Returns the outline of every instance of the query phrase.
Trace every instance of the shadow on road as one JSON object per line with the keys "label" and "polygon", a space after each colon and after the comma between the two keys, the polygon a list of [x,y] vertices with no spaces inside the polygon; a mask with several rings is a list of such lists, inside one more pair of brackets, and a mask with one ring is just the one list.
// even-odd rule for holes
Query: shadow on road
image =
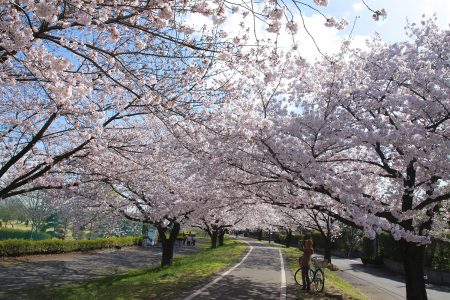
{"label": "shadow on road", "polygon": [[377,277],[387,278],[391,280],[396,282],[404,287],[405,283],[404,276],[399,274],[394,273],[390,271],[383,269],[383,266],[366,265],[356,262],[354,263],[350,262],[346,268],[342,268],[341,271],[349,270],[349,269],[353,271],[354,272],[358,272],[370,274]]}
{"label": "shadow on road", "polygon": [[[87,280],[109,275],[113,275],[124,272],[131,269],[146,268],[159,265],[161,257],[161,247],[127,247],[120,250],[110,249],[106,249],[82,253],[81,252],[51,255],[45,255],[29,256],[25,258],[6,258],[0,267],[0,290],[4,292],[26,288],[27,289],[42,286],[55,286],[70,283],[78,283]],[[197,251],[197,247],[176,245],[174,252],[175,256],[189,254]]]}
{"label": "shadow on road", "polygon": [[278,284],[269,284],[260,282],[256,282],[250,279],[231,275],[225,277],[218,283],[196,297],[195,299],[256,299],[276,299],[280,297]]}

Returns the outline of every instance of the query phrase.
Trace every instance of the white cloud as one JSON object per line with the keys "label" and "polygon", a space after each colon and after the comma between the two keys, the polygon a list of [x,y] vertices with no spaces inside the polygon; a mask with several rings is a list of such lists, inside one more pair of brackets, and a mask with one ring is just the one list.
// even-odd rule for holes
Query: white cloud
{"label": "white cloud", "polygon": [[[365,48],[365,41],[371,37],[377,31],[383,39],[393,42],[407,39],[404,30],[407,18],[412,22],[419,22],[423,13],[430,17],[437,11],[439,26],[447,28],[447,24],[450,19],[450,0],[431,0],[427,1],[419,0],[380,0],[368,2],[372,9],[386,9],[388,15],[385,20],[376,22],[372,20],[372,12],[368,10],[362,2],[358,0],[346,4],[340,3],[343,14],[351,20],[357,15],[362,16],[357,20],[351,47]],[[235,14],[230,14],[221,28],[227,33],[229,38],[242,35],[245,31],[239,24],[244,21],[244,27],[250,27],[248,34],[250,38],[248,44],[255,45],[255,36],[262,41],[270,38],[273,43],[277,39],[277,47],[285,51],[290,51],[293,45],[292,37],[286,30],[285,25],[283,25],[278,36],[267,32],[267,24],[256,21],[256,30],[253,29],[253,19],[251,14],[242,19],[242,11]],[[322,15],[316,14],[311,16],[304,16],[305,26],[315,40],[320,50],[327,54],[335,54],[339,52],[344,35],[349,33],[349,29],[341,32],[333,28],[324,27],[325,20]],[[306,59],[313,60],[321,57],[312,39],[304,29],[301,17],[297,15],[293,20],[298,24],[299,30],[298,34],[294,37],[297,42],[299,51]],[[212,19],[198,14],[190,17],[190,23],[198,29],[205,24],[212,27]],[[330,6],[339,4],[334,1]]]}
{"label": "white cloud", "polygon": [[364,8],[364,7],[363,3],[359,2],[357,2],[353,4],[352,8],[354,12],[359,12],[363,10]]}
{"label": "white cloud", "polygon": [[[323,58],[319,50],[326,55],[330,55],[337,54],[340,50],[342,39],[339,35],[339,31],[335,28],[331,28],[324,25],[326,21],[322,15],[316,14],[309,17],[304,16],[305,27],[303,27],[303,22],[300,16],[296,16],[294,20],[298,25],[299,29],[297,34],[293,36],[286,30],[286,26],[283,25],[278,35],[267,31],[267,24],[260,22],[256,22],[256,29],[253,28],[254,24],[253,19],[249,16],[243,19],[241,14],[229,15],[224,24],[221,25],[221,29],[225,31],[231,39],[237,36],[241,36],[245,30],[239,24],[244,21],[245,27],[251,28],[248,32],[249,38],[248,44],[252,45],[256,45],[256,39],[275,44],[276,41],[277,48],[285,52],[293,50],[294,42],[298,47],[298,52],[307,60],[312,61]],[[199,15],[194,15],[189,20],[190,25],[198,29],[204,26],[209,27],[213,25],[210,18]],[[363,41],[368,37],[355,37],[352,41],[352,47],[363,47],[365,43]]]}
{"label": "white cloud", "polygon": [[380,22],[372,21],[371,17],[373,13],[363,6],[361,11],[356,11],[360,6],[358,3],[362,4],[362,1],[354,2],[353,7],[352,16],[348,17],[351,19],[357,15],[361,16],[357,23],[355,30],[358,34],[363,34],[372,35],[375,31],[379,32],[382,39],[392,42],[400,41],[407,39],[404,29],[407,19],[411,22],[420,22],[424,13],[428,17],[432,17],[435,13],[438,18],[438,25],[442,28],[448,29],[448,24],[450,20],[450,0],[398,0],[394,1],[390,0],[376,0],[378,1],[365,2],[374,10],[380,10],[384,8],[387,13],[387,18]]}
{"label": "white cloud", "polygon": [[[302,56],[309,60],[313,60],[322,56],[316,47],[313,40],[306,31],[307,29],[316,42],[318,48],[325,54],[334,54],[338,52],[340,47],[341,39],[338,35],[338,31],[337,29],[324,26],[325,20],[321,15],[316,14],[310,17],[305,17],[305,28],[301,28],[296,38],[299,44],[299,51]],[[302,25],[300,18],[297,18],[297,21]]]}

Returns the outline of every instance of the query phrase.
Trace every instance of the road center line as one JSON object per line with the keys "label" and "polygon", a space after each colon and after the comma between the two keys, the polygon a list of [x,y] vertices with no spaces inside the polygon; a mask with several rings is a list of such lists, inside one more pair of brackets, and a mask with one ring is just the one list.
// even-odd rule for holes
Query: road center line
{"label": "road center line", "polygon": [[249,243],[245,242],[250,248],[246,255],[243,257],[241,261],[231,268],[229,269],[211,282],[207,284],[193,293],[187,297],[182,300],[190,300],[192,299],[201,293],[205,290],[213,285],[219,281],[225,276],[227,275],[242,264],[253,250],[253,245],[252,247]]}
{"label": "road center line", "polygon": [[279,250],[281,269],[281,281],[280,296],[280,300],[285,300],[286,298],[286,279],[284,265],[284,261],[281,249],[277,249]]}

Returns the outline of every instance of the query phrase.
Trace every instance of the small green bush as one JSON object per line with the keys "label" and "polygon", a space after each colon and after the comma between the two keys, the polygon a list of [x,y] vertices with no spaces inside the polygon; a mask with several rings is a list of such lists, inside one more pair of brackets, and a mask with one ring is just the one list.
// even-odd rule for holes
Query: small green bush
{"label": "small green bush", "polygon": [[63,253],[75,251],[87,251],[96,249],[131,246],[137,245],[142,237],[123,237],[119,238],[102,238],[91,240],[68,240],[70,241],[56,239],[36,241],[13,239],[0,241],[0,256],[17,256],[35,254],[46,254]]}
{"label": "small green bush", "polygon": [[38,240],[50,239],[51,238],[48,234],[40,232],[35,232],[33,233],[29,230],[24,230],[9,228],[0,228],[0,241],[3,240],[13,239]]}

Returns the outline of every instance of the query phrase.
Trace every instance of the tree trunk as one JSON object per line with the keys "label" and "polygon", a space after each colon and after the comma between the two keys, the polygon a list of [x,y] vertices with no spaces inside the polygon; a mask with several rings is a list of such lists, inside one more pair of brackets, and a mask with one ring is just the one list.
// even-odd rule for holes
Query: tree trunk
{"label": "tree trunk", "polygon": [[380,257],[379,237],[379,236],[377,233],[374,240],[375,258],[376,259],[378,260]]}
{"label": "tree trunk", "polygon": [[404,265],[406,288],[406,295],[408,300],[426,300],[427,296],[425,283],[424,276],[424,270],[423,266],[424,260],[424,252],[425,246],[417,246],[413,243],[407,242],[402,239],[400,242],[403,250]]}
{"label": "tree trunk", "polygon": [[271,232],[269,229],[268,238],[268,242],[271,243]]}
{"label": "tree trunk", "polygon": [[263,230],[261,230],[263,229],[259,230],[258,235],[258,240],[261,241],[262,240]]}
{"label": "tree trunk", "polygon": [[67,235],[68,224],[67,221],[64,223],[64,227],[63,240],[65,240]]}
{"label": "tree trunk", "polygon": [[142,226],[141,233],[142,231],[142,235],[145,239],[147,237],[148,233],[149,225],[145,223],[143,223]]}
{"label": "tree trunk", "polygon": [[170,240],[163,237],[162,240],[162,255],[161,266],[163,267],[171,264],[173,256],[173,245],[174,244],[170,243]]}
{"label": "tree trunk", "polygon": [[292,230],[290,229],[288,229],[286,237],[286,248],[290,248],[292,237]]}
{"label": "tree trunk", "polygon": [[93,221],[92,223],[91,221],[90,226],[89,235],[88,240],[91,240],[92,234]]}
{"label": "tree trunk", "polygon": [[176,222],[172,222],[173,226],[168,238],[165,233],[167,228],[163,228],[161,225],[157,225],[158,232],[161,238],[162,242],[162,255],[161,266],[163,267],[171,264],[173,257],[173,251],[176,238],[177,237],[180,230],[180,224]]}
{"label": "tree trunk", "polygon": [[328,263],[331,263],[331,251],[332,245],[330,240],[329,239],[325,239],[325,248],[324,259],[328,261]]}
{"label": "tree trunk", "polygon": [[224,244],[224,236],[225,232],[223,231],[221,231],[218,236],[218,246],[223,246]]}
{"label": "tree trunk", "polygon": [[213,232],[209,233],[211,240],[211,249],[213,249],[217,248],[217,245],[218,235],[217,231],[211,231]]}

